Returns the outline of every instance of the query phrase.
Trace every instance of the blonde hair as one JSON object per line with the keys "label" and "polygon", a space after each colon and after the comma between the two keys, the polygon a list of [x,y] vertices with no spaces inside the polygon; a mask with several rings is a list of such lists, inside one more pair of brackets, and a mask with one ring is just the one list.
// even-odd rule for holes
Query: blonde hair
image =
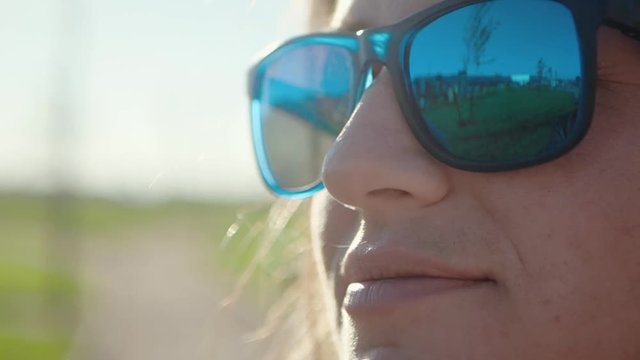
{"label": "blonde hair", "polygon": [[[264,359],[293,360],[334,360],[339,358],[335,341],[337,329],[333,325],[322,288],[322,281],[320,272],[312,253],[310,240],[304,246],[298,253],[298,275],[296,279],[287,289],[268,314],[262,334],[269,343],[269,351]],[[336,7],[336,0],[310,0],[309,31],[317,31],[327,27]],[[309,237],[308,221],[301,224],[293,225],[303,227],[302,231]],[[302,212],[308,216],[308,206],[303,206]]]}
{"label": "blonde hair", "polygon": [[[307,241],[296,241],[292,246],[296,248],[288,253],[296,253],[294,268],[296,275],[292,283],[288,281],[284,290],[268,313],[263,327],[249,336],[249,341],[263,342],[267,347],[263,360],[334,360],[339,358],[336,343],[336,333],[322,286],[321,274],[313,255],[309,238],[308,213],[308,206],[298,201],[278,200],[271,208],[265,222],[251,230],[263,245],[261,250],[238,282],[238,287],[229,298],[234,299],[238,296],[261,261],[265,259],[268,252],[273,250],[275,243],[290,235],[285,232],[294,231]],[[336,0],[310,0],[309,31],[317,31],[327,27],[336,8]],[[283,281],[276,277],[272,280],[274,288],[283,288]],[[291,270],[292,264],[281,264]]]}
{"label": "blonde hair", "polygon": [[[270,260],[279,259],[277,267],[267,266],[271,269],[269,277],[258,279],[267,287],[260,297],[277,295],[277,300],[268,312],[263,326],[253,333],[245,335],[246,341],[259,345],[264,351],[263,360],[329,360],[337,359],[337,347],[335,343],[336,330],[333,326],[327,306],[326,296],[323,292],[321,274],[313,255],[309,239],[308,202],[281,199],[272,205],[265,220],[251,226],[250,236],[253,241],[260,241],[260,249],[238,282],[236,290],[230,295],[225,304],[230,306],[237,301],[241,292],[246,294],[245,287],[253,276],[257,275],[256,270]],[[231,227],[236,228],[239,221]],[[292,282],[290,274],[294,274]]]}

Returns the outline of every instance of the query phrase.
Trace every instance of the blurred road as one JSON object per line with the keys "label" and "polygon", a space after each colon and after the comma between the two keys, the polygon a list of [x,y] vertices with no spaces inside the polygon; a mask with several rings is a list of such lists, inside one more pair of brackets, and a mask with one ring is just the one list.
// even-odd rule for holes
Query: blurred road
{"label": "blurred road", "polygon": [[82,256],[81,273],[82,280],[88,287],[83,300],[82,318],[71,359],[78,360],[165,360],[259,359],[263,350],[258,344],[245,341],[248,334],[260,325],[260,316],[254,305],[240,303],[230,308],[220,309],[220,302],[231,290],[215,281],[212,261],[210,240],[185,223],[177,222],[139,230],[117,238],[86,241]]}

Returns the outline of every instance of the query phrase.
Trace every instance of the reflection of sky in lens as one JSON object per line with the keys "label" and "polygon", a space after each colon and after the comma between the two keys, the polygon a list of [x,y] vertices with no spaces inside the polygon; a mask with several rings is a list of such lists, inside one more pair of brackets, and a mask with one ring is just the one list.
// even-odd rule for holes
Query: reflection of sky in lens
{"label": "reflection of sky in lens", "polygon": [[[484,59],[489,62],[476,67],[472,62],[468,69],[469,74],[484,75],[501,74],[505,75],[526,74],[536,75],[538,59],[542,58],[546,66],[551,67],[559,78],[574,78],[580,74],[579,57],[579,48],[571,14],[568,9],[558,3],[539,1],[496,1],[488,5],[490,9],[485,19],[496,21],[498,25],[487,44]],[[465,36],[466,24],[480,5],[471,5],[440,18],[420,32],[414,40],[411,58],[412,76],[434,75],[440,73],[444,75],[458,73],[463,67],[463,61],[466,51]]]}
{"label": "reflection of sky in lens", "polygon": [[[276,108],[298,118],[331,135],[337,135],[336,124],[332,124],[332,118],[327,118],[328,108],[351,102],[349,96],[352,85],[353,73],[350,53],[345,49],[336,45],[314,44],[292,47],[272,55],[273,60],[267,63],[261,86],[263,111],[268,115],[271,107]],[[335,108],[333,113],[339,113]]]}
{"label": "reflection of sky in lens", "polygon": [[291,88],[295,88],[311,97],[324,96],[341,96],[349,90],[352,76],[351,57],[347,50],[337,46],[316,44],[294,48],[277,53],[278,58],[270,63],[266,70],[265,81],[271,81],[276,80],[284,83]]}

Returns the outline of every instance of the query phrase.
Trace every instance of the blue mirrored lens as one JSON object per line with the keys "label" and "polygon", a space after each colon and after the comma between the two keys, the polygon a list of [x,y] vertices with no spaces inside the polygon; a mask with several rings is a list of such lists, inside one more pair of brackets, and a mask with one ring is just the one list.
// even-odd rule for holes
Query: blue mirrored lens
{"label": "blue mirrored lens", "polygon": [[348,50],[339,46],[314,44],[293,46],[279,50],[265,66],[259,91],[261,132],[264,154],[271,177],[276,181],[278,187],[287,191],[297,191],[309,188],[319,183],[322,165],[326,153],[346,122],[353,105],[353,84],[354,80],[352,56]]}
{"label": "blue mirrored lens", "polygon": [[578,39],[573,18],[569,10],[559,3],[550,1],[497,1],[479,3],[455,10],[426,25],[415,36],[411,45],[409,61],[409,74],[415,101],[433,138],[445,152],[464,161],[476,163],[527,163],[564,151],[576,137],[576,122],[582,87],[582,69]]}

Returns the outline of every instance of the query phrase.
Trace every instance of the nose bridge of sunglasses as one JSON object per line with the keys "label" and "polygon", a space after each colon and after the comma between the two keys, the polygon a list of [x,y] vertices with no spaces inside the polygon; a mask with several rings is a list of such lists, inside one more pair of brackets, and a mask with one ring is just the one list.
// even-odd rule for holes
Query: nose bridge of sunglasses
{"label": "nose bridge of sunglasses", "polygon": [[379,29],[360,30],[357,34],[360,43],[359,50],[359,68],[362,75],[362,81],[356,99],[359,99],[364,91],[372,84],[375,77],[379,74],[383,67],[388,66],[389,60],[389,43],[391,39],[391,33],[385,29]]}
{"label": "nose bridge of sunglasses", "polygon": [[377,63],[386,64],[391,36],[391,35],[388,31],[379,29],[373,29],[369,30],[360,30],[357,34],[361,41],[361,63]]}

